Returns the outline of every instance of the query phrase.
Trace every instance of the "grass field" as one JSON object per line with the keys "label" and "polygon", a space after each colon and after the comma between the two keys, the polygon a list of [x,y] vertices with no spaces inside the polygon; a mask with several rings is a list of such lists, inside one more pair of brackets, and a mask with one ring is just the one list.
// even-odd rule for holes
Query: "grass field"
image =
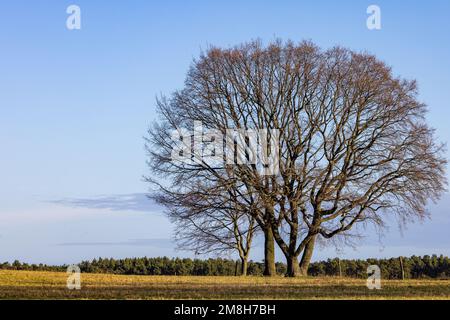
{"label": "grass field", "polygon": [[371,290],[367,289],[365,280],[341,278],[304,278],[292,279],[279,277],[275,278],[251,277],[246,278],[236,277],[194,277],[172,276],[137,276],[94,274],[81,274],[82,290],[67,290],[66,285],[67,273],[45,272],[13,271],[0,270],[0,299],[450,299],[450,280],[426,280],[382,281],[382,290]]}

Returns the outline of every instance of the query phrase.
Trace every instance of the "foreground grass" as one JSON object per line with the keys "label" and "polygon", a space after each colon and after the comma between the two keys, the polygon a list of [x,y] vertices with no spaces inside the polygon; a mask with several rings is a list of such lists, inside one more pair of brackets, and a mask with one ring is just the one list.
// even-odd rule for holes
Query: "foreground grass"
{"label": "foreground grass", "polygon": [[450,280],[428,280],[382,281],[382,290],[371,290],[367,289],[365,280],[342,278],[304,278],[292,279],[279,277],[275,278],[251,277],[208,277],[176,276],[138,276],[95,274],[82,274],[82,289],[78,291],[71,291],[66,288],[67,274],[55,272],[11,271],[0,270],[0,299],[450,299]]}

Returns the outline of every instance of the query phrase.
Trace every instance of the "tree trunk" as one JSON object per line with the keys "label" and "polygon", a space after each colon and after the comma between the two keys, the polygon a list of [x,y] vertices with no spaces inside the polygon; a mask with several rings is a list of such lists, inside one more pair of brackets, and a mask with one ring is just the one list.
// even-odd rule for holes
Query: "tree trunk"
{"label": "tree trunk", "polygon": [[404,280],[405,278],[405,274],[403,260],[401,256],[399,257],[401,272],[401,279]]}
{"label": "tree trunk", "polygon": [[241,276],[247,276],[248,263],[247,259],[248,261],[247,257],[245,258],[241,258]]}
{"label": "tree trunk", "polygon": [[338,262],[339,273],[339,277],[342,277],[342,271],[341,262],[339,258],[337,258]]}
{"label": "tree trunk", "polygon": [[264,229],[265,243],[264,253],[265,257],[264,272],[264,276],[275,276],[276,274],[275,259],[275,252],[274,241],[273,232],[270,226],[269,226]]}
{"label": "tree trunk", "polygon": [[300,274],[303,276],[307,276],[308,270],[311,260],[314,249],[315,241],[317,236],[313,236],[310,241],[309,241],[305,247],[300,264]]}
{"label": "tree trunk", "polygon": [[288,257],[287,258],[287,271],[286,276],[289,277],[297,277],[301,275],[300,269],[297,256],[290,256]]}

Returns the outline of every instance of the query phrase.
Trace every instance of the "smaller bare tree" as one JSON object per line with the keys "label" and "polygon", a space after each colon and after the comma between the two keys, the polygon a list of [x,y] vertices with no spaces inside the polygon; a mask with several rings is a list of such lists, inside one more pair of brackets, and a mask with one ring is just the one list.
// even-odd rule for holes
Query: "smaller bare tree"
{"label": "smaller bare tree", "polygon": [[170,192],[160,185],[160,190],[152,196],[154,200],[166,207],[166,212],[171,220],[175,223],[175,239],[179,249],[193,251],[197,254],[215,254],[220,255],[224,254],[237,253],[241,263],[240,274],[246,277],[250,252],[255,234],[258,228],[254,215],[239,201],[239,197],[233,189],[228,186],[227,190],[219,186],[208,188],[201,184],[190,185],[188,184],[181,193]]}

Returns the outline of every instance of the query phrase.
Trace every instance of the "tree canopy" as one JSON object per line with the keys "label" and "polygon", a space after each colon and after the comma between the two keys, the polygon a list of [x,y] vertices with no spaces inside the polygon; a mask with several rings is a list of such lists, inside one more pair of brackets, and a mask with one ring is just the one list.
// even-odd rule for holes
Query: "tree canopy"
{"label": "tree canopy", "polygon": [[[419,101],[416,81],[394,76],[390,67],[370,54],[339,47],[323,50],[308,41],[299,43],[276,41],[264,47],[258,40],[227,49],[211,47],[194,62],[188,72],[183,88],[156,101],[160,118],[149,131],[147,147],[151,172],[164,178],[164,183],[154,177],[148,180],[158,187],[154,198],[166,206],[172,219],[188,228],[185,216],[202,216],[209,210],[216,211],[225,207],[250,216],[264,232],[267,275],[274,274],[273,242],[277,244],[285,256],[288,276],[306,275],[316,241],[349,236],[355,224],[372,223],[382,226],[386,215],[395,215],[403,220],[422,218],[427,214],[426,201],[438,199],[446,184],[443,145],[435,141],[434,132],[426,123],[426,105]],[[183,146],[175,155],[185,155],[184,162],[174,156],[174,143],[182,141]],[[263,145],[262,152],[255,150],[254,145]],[[229,133],[235,132],[230,144]]]}

